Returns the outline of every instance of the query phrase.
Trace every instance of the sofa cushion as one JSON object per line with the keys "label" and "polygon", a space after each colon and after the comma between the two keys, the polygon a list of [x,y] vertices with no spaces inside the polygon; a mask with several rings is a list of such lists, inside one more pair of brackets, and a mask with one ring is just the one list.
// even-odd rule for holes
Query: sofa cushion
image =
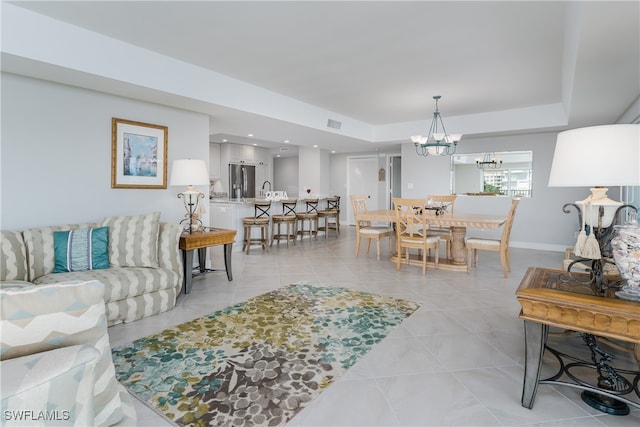
{"label": "sofa cushion", "polygon": [[31,228],[23,231],[23,235],[27,252],[29,275],[29,280],[33,281],[39,277],[52,272],[55,265],[53,234],[55,231],[76,229],[81,228],[91,228],[97,225],[94,223],[81,223],[79,224],[71,224]]}
{"label": "sofa cushion", "polygon": [[1,370],[2,408],[3,424],[18,426],[52,425],[87,426],[94,424],[93,388],[97,363],[100,357],[99,351],[90,345],[74,345],[3,361],[0,365]]}
{"label": "sofa cushion", "polygon": [[150,293],[159,290],[171,288],[175,288],[179,277],[177,272],[162,268],[114,267],[109,269],[97,270],[90,270],[79,272],[55,273],[42,276],[33,282],[38,285],[72,281],[98,280],[104,284],[104,302],[107,303]]}
{"label": "sofa cushion", "polygon": [[22,233],[18,231],[3,231],[0,231],[0,281],[15,280],[29,281],[26,253],[26,247],[23,238]]}
{"label": "sofa cushion", "polygon": [[120,267],[158,267],[158,246],[159,222],[160,212],[150,213],[150,214],[134,216],[114,216],[106,218],[102,225],[109,226],[109,259],[111,266]]}
{"label": "sofa cushion", "polygon": [[104,269],[109,268],[108,249],[108,227],[100,227],[98,228],[82,228],[74,230],[60,231],[54,231],[54,255],[55,265],[53,273],[99,269]]}
{"label": "sofa cushion", "polygon": [[97,365],[93,391],[96,425],[105,426],[113,425],[122,419],[121,402],[111,354],[105,313],[104,294],[104,284],[93,280],[86,282],[35,286],[19,290],[7,289],[0,290],[0,328],[2,332],[0,346],[0,360],[12,359],[17,357],[74,345],[89,344],[94,346],[101,355]]}

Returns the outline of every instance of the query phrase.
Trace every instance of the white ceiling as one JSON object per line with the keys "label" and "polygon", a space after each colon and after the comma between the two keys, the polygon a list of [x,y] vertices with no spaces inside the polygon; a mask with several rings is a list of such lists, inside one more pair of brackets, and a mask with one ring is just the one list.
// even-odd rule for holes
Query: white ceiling
{"label": "white ceiling", "polygon": [[[250,97],[232,108],[213,99],[196,99],[173,92],[132,86],[126,80],[102,79],[74,69],[29,61],[3,48],[3,70],[69,83],[204,112],[211,115],[212,140],[279,146],[286,139],[297,145],[316,143],[338,151],[363,151],[408,141],[409,134],[426,133],[434,107],[432,95],[442,95],[439,107],[449,132],[463,131],[467,136],[505,132],[522,132],[614,123],[640,94],[640,2],[471,1],[379,2],[219,2],[215,1],[65,2],[17,2],[8,3],[243,82],[249,88],[262,89],[291,101],[288,115],[251,105]],[[306,121],[297,117],[297,104],[316,107],[322,119]],[[327,118],[347,123],[342,132],[326,128]]]}

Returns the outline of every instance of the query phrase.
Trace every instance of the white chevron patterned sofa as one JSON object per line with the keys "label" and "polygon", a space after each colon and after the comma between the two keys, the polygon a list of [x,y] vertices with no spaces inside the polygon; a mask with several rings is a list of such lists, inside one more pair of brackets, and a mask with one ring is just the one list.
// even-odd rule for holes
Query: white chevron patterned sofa
{"label": "white chevron patterned sofa", "polygon": [[107,217],[100,223],[72,224],[32,228],[21,231],[0,231],[0,287],[28,282],[38,285],[72,281],[98,280],[104,284],[104,296],[108,326],[129,322],[166,311],[174,307],[183,282],[182,258],[178,247],[181,230],[181,226],[158,221],[160,214],[156,212],[145,215]]}
{"label": "white chevron patterned sofa", "polygon": [[136,414],[132,399],[125,388],[116,380],[107,327],[104,299],[105,286],[99,280],[81,282],[34,285],[26,282],[7,284],[0,291],[0,325],[1,333],[0,361],[1,394],[0,406],[3,426],[136,426]]}

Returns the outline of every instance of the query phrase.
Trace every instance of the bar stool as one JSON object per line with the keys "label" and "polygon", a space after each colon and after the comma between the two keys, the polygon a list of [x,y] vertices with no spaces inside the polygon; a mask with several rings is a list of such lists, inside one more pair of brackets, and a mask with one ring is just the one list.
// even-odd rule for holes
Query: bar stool
{"label": "bar stool", "polygon": [[[296,212],[297,200],[291,198],[290,200],[282,201],[282,215],[273,215],[272,220],[271,241],[270,245],[273,245],[274,240],[277,240],[279,246],[280,240],[286,240],[288,248],[291,240],[295,246],[296,236]],[[281,226],[285,226],[285,233],[282,233]],[[277,233],[276,230],[276,225],[277,227]]]}
{"label": "bar stool", "polygon": [[340,215],[340,196],[336,196],[327,198],[327,209],[318,211],[318,218],[324,218],[324,227],[325,239],[327,238],[329,230],[333,230],[336,232],[336,236],[339,236],[340,229],[340,221],[339,223]]}
{"label": "bar stool", "polygon": [[[310,239],[313,235],[317,240],[318,228],[318,212],[317,208],[318,204],[318,198],[313,199],[304,199],[305,205],[305,212],[296,212],[297,224],[299,225],[299,229],[297,229],[296,233],[302,240],[307,233]],[[308,229],[305,229],[305,224],[308,224]]]}
{"label": "bar stool", "polygon": [[[242,219],[244,231],[243,242],[243,252],[246,248],[246,254],[249,254],[251,244],[260,244],[264,250],[267,250],[267,246],[269,242],[269,230],[270,216],[269,212],[271,201],[265,202],[254,202],[254,216],[250,217],[245,217]],[[253,228],[259,228],[260,232],[260,238],[251,238]]]}

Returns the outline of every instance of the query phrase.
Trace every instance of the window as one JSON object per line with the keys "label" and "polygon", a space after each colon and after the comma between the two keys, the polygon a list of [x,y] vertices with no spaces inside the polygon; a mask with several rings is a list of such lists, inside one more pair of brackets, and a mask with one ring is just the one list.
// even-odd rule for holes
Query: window
{"label": "window", "polygon": [[515,168],[513,169],[487,170],[482,172],[483,186],[483,192],[494,192],[503,195],[513,197],[531,197],[531,178],[532,174],[530,168]]}

